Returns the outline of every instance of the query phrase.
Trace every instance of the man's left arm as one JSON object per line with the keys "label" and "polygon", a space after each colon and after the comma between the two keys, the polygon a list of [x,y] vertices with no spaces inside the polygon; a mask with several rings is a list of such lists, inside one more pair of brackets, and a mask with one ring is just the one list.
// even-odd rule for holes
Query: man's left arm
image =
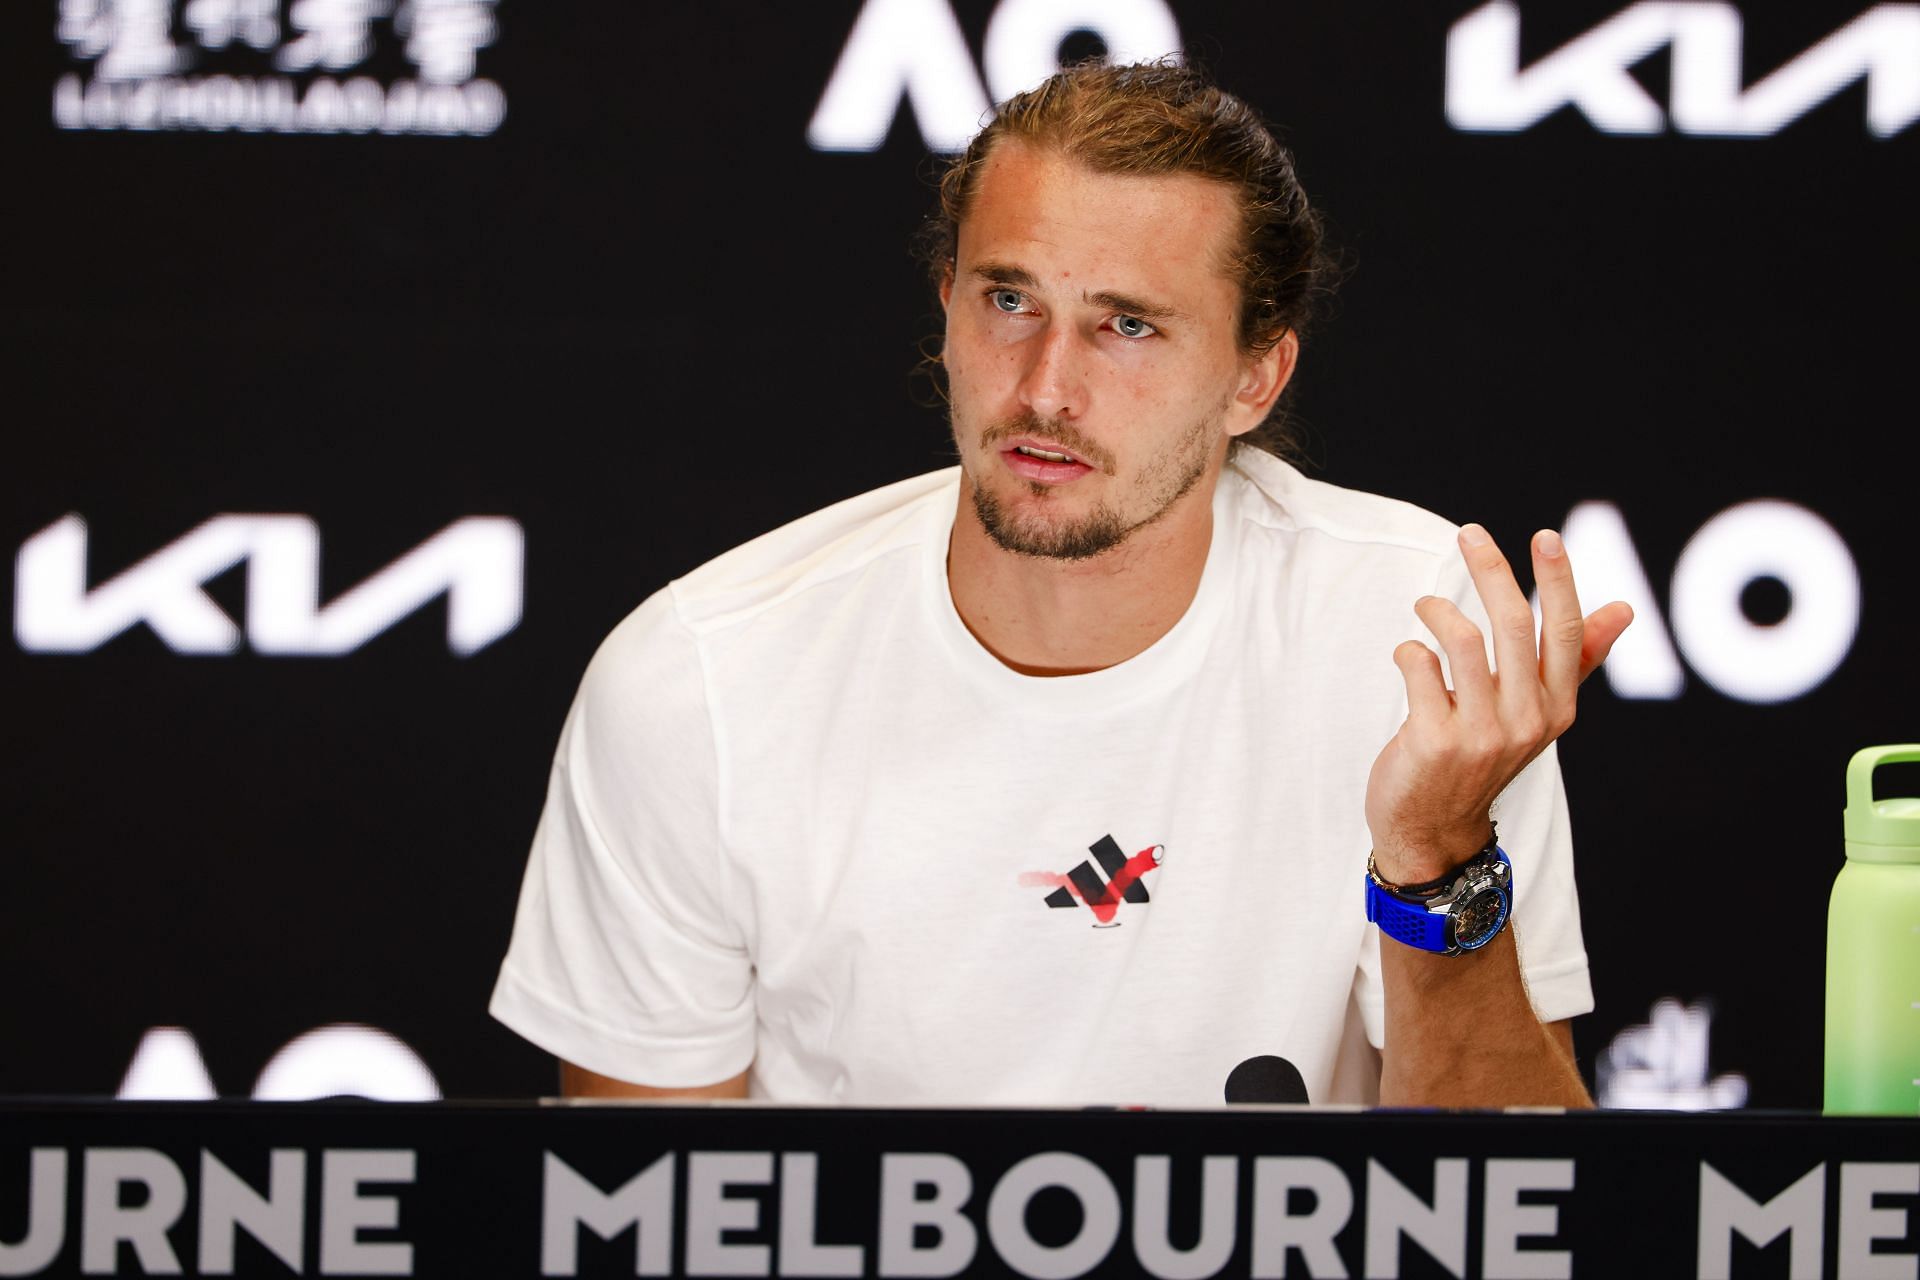
{"label": "man's left arm", "polygon": [[[1470,524],[1460,532],[1460,546],[1491,625],[1495,663],[1490,667],[1481,630],[1449,600],[1429,595],[1415,603],[1416,613],[1445,649],[1454,685],[1449,689],[1438,656],[1424,644],[1408,640],[1393,655],[1407,686],[1409,717],[1375,762],[1368,784],[1366,806],[1378,875],[1392,884],[1418,884],[1442,878],[1490,840],[1492,801],[1573,722],[1578,685],[1601,663],[1633,615],[1627,605],[1616,601],[1583,618],[1565,551],[1558,535],[1546,530],[1533,538],[1532,558],[1541,604],[1541,628],[1536,642],[1534,614],[1501,552],[1484,529]],[[1476,951],[1450,956],[1420,951],[1382,936],[1381,946],[1386,1020],[1381,1103],[1431,1106],[1592,1105],[1573,1059],[1566,1023],[1540,1024],[1524,986],[1512,927]]]}

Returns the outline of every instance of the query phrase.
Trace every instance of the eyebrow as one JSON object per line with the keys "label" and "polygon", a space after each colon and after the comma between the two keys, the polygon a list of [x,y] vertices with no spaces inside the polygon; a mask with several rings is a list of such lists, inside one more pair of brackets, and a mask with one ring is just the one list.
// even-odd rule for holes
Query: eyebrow
{"label": "eyebrow", "polygon": [[[1085,302],[1096,307],[1121,313],[1145,320],[1188,320],[1186,314],[1166,304],[1156,303],[1116,291],[1105,290],[1081,295]],[[1014,265],[992,262],[985,262],[973,266],[971,275],[984,282],[1027,289],[1039,289],[1039,281],[1030,271]]]}

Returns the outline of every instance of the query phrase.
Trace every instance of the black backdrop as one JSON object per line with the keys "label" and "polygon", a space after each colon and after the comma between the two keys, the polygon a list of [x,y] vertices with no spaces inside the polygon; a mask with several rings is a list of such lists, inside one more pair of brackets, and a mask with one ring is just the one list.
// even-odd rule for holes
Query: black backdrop
{"label": "black backdrop", "polygon": [[[561,716],[597,640],[649,591],[727,546],[842,496],[946,463],[945,427],[911,377],[933,307],[904,243],[928,204],[931,161],[906,103],[876,151],[816,151],[807,128],[862,9],[943,14],[947,0],[692,5],[465,3],[494,37],[440,81],[498,86],[504,121],[439,135],[407,120],[213,129],[187,105],[149,128],[92,127],[71,94],[95,94],[97,127],[140,116],[106,97],[111,2],[35,0],[1,14],[6,465],[0,474],[12,632],[0,652],[8,748],[0,838],[0,1092],[114,1093],[149,1028],[185,1028],[220,1094],[245,1096],[276,1049],[316,1026],[366,1023],[401,1038],[455,1098],[548,1091],[552,1064],[484,1015]],[[1613,1044],[1621,1079],[1679,1091],[1705,1083],[1696,1035],[1711,1008],[1711,1072],[1744,1075],[1752,1106],[1818,1105],[1825,897],[1840,862],[1841,769],[1856,746],[1920,737],[1911,684],[1908,527],[1918,128],[1869,129],[1863,82],[1814,99],[1764,136],[1608,132],[1575,107],[1502,132],[1465,132],[1447,118],[1449,33],[1473,5],[1170,3],[1188,49],[1282,125],[1352,267],[1292,393],[1318,475],[1487,523],[1511,552],[1585,501],[1615,505],[1664,614],[1681,549],[1716,514],[1762,498],[1799,503],[1833,527],[1859,569],[1859,635],[1833,674],[1796,698],[1759,704],[1721,693],[1691,670],[1677,698],[1623,698],[1597,677],[1564,747],[1598,1008],[1575,1032],[1589,1074]],[[525,567],[496,556],[491,580],[525,588],[519,625],[467,655],[452,652],[438,601],[340,655],[177,652],[144,624],[84,643],[35,641],[28,602],[19,550],[70,513],[87,522],[87,586],[96,587],[220,513],[300,513],[321,531],[320,599],[331,600],[459,519],[503,516],[524,531]],[[427,0],[364,24],[371,42],[348,67],[274,68],[314,9],[267,3],[279,39],[214,47],[203,23],[228,0],[164,3],[182,103],[196,78],[368,81],[393,104],[431,70],[401,28],[425,29]],[[1864,5],[1720,6],[1745,19],[1744,76],[1751,83],[1862,14]],[[1624,11],[1623,4],[1522,3],[1519,58],[1529,64]],[[1633,69],[1647,101],[1666,105],[1685,73],[1658,47]],[[205,589],[244,632],[253,584],[235,567]],[[1792,582],[1742,593],[1754,633],[1793,607]],[[1920,56],[1886,27],[1885,89],[1920,81]],[[951,4],[974,67],[997,6]],[[1636,1034],[1665,997],[1696,1013]]]}

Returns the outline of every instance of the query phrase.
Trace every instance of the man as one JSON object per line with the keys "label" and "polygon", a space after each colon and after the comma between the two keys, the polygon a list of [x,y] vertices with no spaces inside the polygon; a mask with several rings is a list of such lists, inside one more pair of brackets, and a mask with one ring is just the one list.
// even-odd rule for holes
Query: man
{"label": "man", "polygon": [[[1285,152],[1248,108],[1182,66],[1073,68],[1007,104],[946,177],[930,255],[947,321],[943,358],[959,467],[843,502],[728,553],[649,598],[596,654],[566,725],[492,1012],[561,1059],[568,1092],[857,1102],[1216,1104],[1235,1066],[1270,1055],[1296,1065],[1312,1101],[1484,1106],[1586,1103],[1565,1020],[1591,1007],[1553,739],[1572,722],[1575,693],[1631,617],[1618,603],[1582,619],[1564,549],[1550,531],[1532,541],[1543,631],[1486,531],[1318,482],[1238,440],[1266,424],[1293,371],[1320,264],[1320,231]],[[1468,887],[1451,920],[1426,909]],[[1491,618],[1492,666],[1477,617]]]}

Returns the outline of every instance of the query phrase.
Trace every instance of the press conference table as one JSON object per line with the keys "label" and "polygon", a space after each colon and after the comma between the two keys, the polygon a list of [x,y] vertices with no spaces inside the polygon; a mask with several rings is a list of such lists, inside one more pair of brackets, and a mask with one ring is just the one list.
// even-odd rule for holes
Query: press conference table
{"label": "press conference table", "polygon": [[1488,1277],[1915,1276],[1920,1264],[1920,1119],[1824,1117],[1800,1113],[1448,1112],[1247,1107],[1214,1110],[878,1109],[544,1102],[126,1103],[0,1100],[0,1275],[405,1275],[469,1279],[546,1276],[1483,1276]]}

